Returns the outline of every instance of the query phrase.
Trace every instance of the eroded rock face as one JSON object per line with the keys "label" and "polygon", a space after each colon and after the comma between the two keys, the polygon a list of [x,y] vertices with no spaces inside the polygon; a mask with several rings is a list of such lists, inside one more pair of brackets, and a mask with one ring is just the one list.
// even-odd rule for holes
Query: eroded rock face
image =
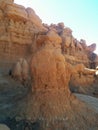
{"label": "eroded rock face", "polygon": [[[21,87],[20,82],[16,82],[11,78],[7,77],[7,83],[3,82],[1,77],[1,85],[6,87],[8,83],[11,90],[7,92],[8,95],[6,100],[4,96],[3,99],[6,102],[13,99],[11,103],[6,106],[4,110],[0,109],[2,114],[9,117],[18,116],[27,122],[28,124],[19,129],[28,129],[55,130],[59,129],[60,130],[66,129],[69,130],[80,130],[78,129],[88,130],[91,128],[98,128],[98,116],[95,111],[91,109],[91,107],[87,105],[74,96],[70,90],[69,87],[73,89],[77,86],[77,92],[88,94],[90,95],[98,89],[92,89],[93,84],[97,88],[98,81],[97,78],[98,70],[89,68],[96,68],[98,59],[98,56],[93,52],[96,47],[95,43],[88,47],[85,40],[77,40],[72,34],[72,30],[69,28],[64,26],[64,23],[52,24],[50,26],[42,23],[41,19],[36,15],[34,11],[30,8],[25,9],[24,7],[13,3],[13,0],[5,1],[1,0],[0,3],[0,61],[3,65],[4,69],[9,67],[7,63],[16,63],[15,68],[13,70],[11,75],[21,81],[28,79],[28,73],[29,69],[28,66],[30,65],[31,82],[31,86],[27,86],[25,88],[22,84],[22,90],[20,91]],[[8,114],[6,110],[8,107],[13,109],[8,110]],[[16,64],[17,59],[24,57],[17,62]],[[13,92],[11,91],[13,86],[15,87]],[[19,90],[17,92],[17,85],[19,86]],[[14,103],[14,102],[17,103],[17,108]],[[29,122],[33,122],[31,126]],[[7,91],[3,88],[5,93]],[[33,88],[31,89],[29,91],[29,87]],[[2,87],[0,92],[3,91]],[[14,93],[10,96],[11,92]],[[17,127],[17,122],[15,127]],[[26,89],[26,92],[23,91]]]}
{"label": "eroded rock face", "polygon": [[10,69],[11,73],[10,75],[13,77],[11,78],[14,78],[16,80],[18,80],[22,82],[24,82],[28,80],[29,78],[29,65],[27,61],[25,59],[21,58],[15,63],[15,66],[14,64],[11,70]]}
{"label": "eroded rock face", "polygon": [[[67,63],[66,64],[65,59],[63,55],[62,55],[60,50],[59,49],[55,49],[52,44],[51,46],[48,44],[49,45],[45,45],[45,47],[36,53],[32,59],[31,64],[31,70],[34,81],[34,86],[32,86],[32,90],[33,88],[37,90],[38,89],[43,90],[48,89],[52,90],[50,89],[68,89],[68,83],[70,79],[69,77],[70,73],[68,70]],[[43,70],[44,67],[44,72]],[[51,44],[53,43],[50,43]]]}
{"label": "eroded rock face", "polygon": [[[75,124],[77,124],[77,130],[81,127],[85,130],[90,128],[89,127],[90,123],[91,123],[92,128],[95,123],[96,125],[96,117],[94,117],[93,113],[89,116],[90,120],[92,118],[95,120],[92,124],[91,121],[87,119],[88,125],[84,123],[86,122],[83,120],[87,118],[86,117],[85,114],[88,108],[81,102],[75,97],[72,95],[69,89],[69,82],[71,78],[74,74],[80,73],[80,74],[84,72],[84,67],[86,67],[82,64],[78,65],[74,67],[70,64],[66,62],[65,58],[60,48],[59,49],[55,47],[52,41],[50,43],[48,40],[44,41],[43,45],[33,56],[31,60],[31,69],[32,89],[32,93],[33,91],[32,99],[33,105],[30,101],[27,106],[28,106],[27,113],[27,118],[30,118],[36,122],[39,120],[40,124],[39,128],[41,128],[44,130],[48,130],[48,128],[54,129],[58,129],[62,130],[63,129],[68,128],[68,130],[74,129],[75,130],[76,129],[76,125]],[[80,120],[82,120],[82,126],[79,122],[78,125],[75,119]],[[73,128],[69,125],[74,121]],[[80,114],[81,116],[78,115],[78,110],[81,110]],[[83,115],[84,119],[80,119],[81,117]],[[30,108],[30,104],[32,104],[31,106],[32,110]],[[78,103],[79,104],[78,109],[77,107]],[[68,113],[72,112],[71,115]],[[80,109],[79,107],[80,105],[81,107]],[[73,109],[74,107],[74,111],[73,113]],[[65,126],[65,122],[66,120],[66,124]],[[58,124],[56,127],[56,123]]]}
{"label": "eroded rock face", "polygon": [[29,56],[29,49],[34,40],[34,35],[37,33],[45,32],[47,31],[43,25],[42,26],[42,21],[40,19],[35,13],[32,9],[28,8],[27,9],[24,7],[20,5],[13,3],[13,0],[1,0],[0,3],[0,62],[2,61],[3,64],[2,56],[9,64],[9,61],[14,62],[21,57],[27,57],[28,54]]}
{"label": "eroded rock face", "polygon": [[[81,63],[85,64],[87,66],[85,67],[94,68],[97,66],[91,65],[91,62],[93,62],[91,59],[92,56],[91,56],[96,47],[95,43],[90,46],[86,46],[86,41],[82,39],[79,41],[75,38],[74,38],[72,34],[72,30],[64,25],[64,23],[52,24],[50,26],[45,24],[42,24],[42,20],[37,16],[33,9],[29,8],[26,9],[26,8],[20,5],[15,4],[13,1],[14,0],[8,0],[10,1],[4,0],[6,1],[1,0],[0,3],[0,44],[0,62],[2,62],[3,64],[2,56],[6,61],[8,64],[10,60],[13,62],[17,62],[15,61],[21,57],[26,57],[27,59],[29,55],[30,57],[30,52],[34,53],[38,48],[37,49],[37,44],[39,48],[39,44],[40,43],[36,44],[40,38],[41,39],[40,42],[43,43],[41,40],[44,39],[39,35],[46,34],[44,37],[47,37],[50,42],[54,42],[54,46],[57,46],[57,44],[61,44],[62,52],[64,55],[68,55],[74,58],[75,59],[74,61],[70,61],[70,58],[69,60],[70,62],[74,62],[74,64]],[[33,51],[29,51],[32,45],[33,46]],[[96,61],[97,60],[93,61],[96,62]]]}

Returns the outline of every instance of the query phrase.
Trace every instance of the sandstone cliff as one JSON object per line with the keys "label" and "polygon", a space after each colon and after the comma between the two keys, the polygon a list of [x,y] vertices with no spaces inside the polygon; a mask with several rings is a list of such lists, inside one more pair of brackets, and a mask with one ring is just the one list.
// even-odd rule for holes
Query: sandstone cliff
{"label": "sandstone cliff", "polygon": [[[58,25],[53,24],[49,26],[50,25],[42,24],[42,23],[41,19],[36,15],[33,9],[29,8],[27,8],[27,9],[22,6],[16,4],[11,0],[8,1],[6,0],[5,1],[1,0],[0,3],[0,47],[0,64],[1,62],[4,66],[3,62],[5,62],[9,64],[9,61],[14,62],[19,58],[22,57],[26,57],[30,56],[30,50],[31,46],[35,47],[37,45],[35,43],[37,38],[39,38],[39,34],[45,34],[47,31],[52,30],[56,32],[59,36],[61,40],[61,45],[62,51],[65,56],[67,59],[71,64],[83,63],[87,66],[85,67],[94,68],[98,65],[97,64],[98,56],[94,53],[92,52],[95,50],[96,46],[95,44],[90,45],[92,46],[87,46],[85,40],[81,39],[79,42],[76,38],[73,37],[71,28],[66,27],[65,28],[63,23],[59,23]],[[48,35],[52,35],[52,32],[51,34]],[[2,58],[3,56],[3,60]]]}
{"label": "sandstone cliff", "polygon": [[[98,56],[93,52],[96,48],[96,44],[94,43],[88,46],[85,40],[81,39],[80,41],[75,38],[72,34],[72,30],[68,27],[65,27],[64,23],[52,24],[51,25],[43,24],[40,18],[36,14],[33,9],[24,7],[19,5],[15,4],[13,0],[1,0],[0,3],[0,107],[0,123],[4,123],[12,130],[32,130],[30,129],[39,130],[98,130],[98,99],[89,96],[98,96]],[[85,97],[85,96],[73,93],[80,93],[90,95]],[[92,98],[91,102],[88,101]],[[10,71],[8,76],[8,70]],[[12,64],[15,63],[15,65]]]}
{"label": "sandstone cliff", "polygon": [[5,0],[6,1],[1,0],[0,3],[0,63],[6,60],[6,62],[10,61],[11,62],[15,61],[20,57],[27,57],[27,56],[29,53],[29,49],[31,44],[33,43],[34,39],[34,35],[38,33],[41,33],[46,31],[47,30],[43,27],[42,22],[40,19],[31,8],[27,8],[27,9],[22,6],[18,5],[14,3],[10,0],[9,1]]}

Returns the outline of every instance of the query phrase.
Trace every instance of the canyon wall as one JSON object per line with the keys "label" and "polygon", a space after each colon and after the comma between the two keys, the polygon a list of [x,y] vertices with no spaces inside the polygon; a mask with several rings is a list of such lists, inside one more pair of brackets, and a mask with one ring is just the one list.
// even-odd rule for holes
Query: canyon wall
{"label": "canyon wall", "polygon": [[62,52],[64,55],[67,61],[71,63],[72,64],[82,63],[86,65],[86,67],[93,68],[94,68],[97,66],[98,56],[94,53],[93,52],[96,48],[96,44],[92,44],[91,46],[87,46],[86,41],[82,39],[79,41],[75,38],[73,37],[71,28],[65,27],[63,23],[59,23],[58,25],[52,24],[50,26],[46,24],[42,24],[42,22],[40,18],[35,14],[34,10],[30,8],[26,8],[22,6],[16,4],[11,0],[8,1],[6,0],[5,1],[1,0],[0,3],[0,63],[6,62],[15,62],[18,58],[22,57],[26,57],[27,58],[30,54],[30,50],[32,47],[32,45],[34,50],[35,50],[34,47],[36,48],[36,40],[38,37],[39,39],[41,34],[45,34],[46,32],[50,30],[54,31],[58,34],[61,39],[61,44]]}
{"label": "canyon wall", "polygon": [[[94,43],[88,46],[85,40],[81,39],[80,41],[75,38],[72,34],[72,30],[70,28],[65,26],[64,23],[52,24],[51,25],[43,24],[41,19],[37,16],[33,9],[29,8],[26,8],[20,5],[15,4],[14,1],[10,0],[9,1],[5,0],[5,1],[1,0],[0,3],[0,65],[2,69],[0,70],[5,70],[5,69],[9,70],[12,66],[12,64],[16,62],[19,58],[25,58],[30,64],[31,58],[35,53],[39,51],[46,46],[51,48],[52,50],[54,46],[57,50],[57,52],[61,51],[61,53],[65,59],[66,63],[67,63],[73,66],[74,69],[78,68],[78,67],[74,67],[79,64],[83,64],[85,68],[94,69],[97,67],[98,63],[98,56],[94,52],[96,48],[96,44]],[[70,86],[77,86],[81,88],[82,83],[86,86],[91,86],[96,82],[94,75],[88,74],[84,74],[87,72],[81,72],[77,71],[79,72],[72,74],[70,82]],[[81,66],[79,68],[81,71]],[[88,81],[90,84],[88,85]],[[71,88],[72,90],[73,92],[73,88]],[[80,77],[80,72],[81,74],[81,76]]]}
{"label": "canyon wall", "polygon": [[4,0],[6,1],[1,0],[0,3],[0,62],[1,66],[3,66],[12,62],[12,63],[16,61],[17,59],[21,57],[25,57],[27,58],[30,53],[30,48],[31,46],[34,42],[34,38],[35,34],[40,33],[42,33],[46,31],[47,30],[43,27],[41,19],[35,14],[34,10],[30,8],[26,8],[20,5],[15,4],[12,0]]}
{"label": "canyon wall", "polygon": [[[80,41],[75,38],[72,34],[72,30],[68,27],[65,27],[64,23],[52,24],[51,25],[43,24],[41,20],[35,13],[31,8],[26,8],[22,6],[15,4],[13,0],[0,0],[0,100],[0,117],[0,122],[5,124],[9,123],[9,128],[16,130],[19,129],[24,130],[28,129],[49,130],[88,130],[92,129],[94,130],[98,129],[98,109],[93,109],[96,108],[96,104],[92,105],[82,101],[73,94],[73,92],[81,93],[86,94],[93,96],[98,96],[98,56],[94,52],[96,48],[96,44],[94,43],[88,46],[85,40],[81,39]],[[16,63],[13,70],[12,65],[13,63]],[[6,71],[6,69],[10,70],[8,74]],[[2,73],[1,72],[2,69],[6,74]]]}

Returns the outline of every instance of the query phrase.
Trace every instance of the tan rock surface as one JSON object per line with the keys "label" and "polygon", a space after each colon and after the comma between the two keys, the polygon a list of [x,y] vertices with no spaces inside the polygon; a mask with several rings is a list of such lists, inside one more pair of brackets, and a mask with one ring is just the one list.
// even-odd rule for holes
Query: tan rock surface
{"label": "tan rock surface", "polygon": [[[72,94],[73,90],[77,89],[77,91],[75,92],[87,94],[94,96],[97,95],[98,89],[98,77],[96,76],[97,70],[93,69],[97,66],[98,59],[97,55],[93,52],[96,48],[95,44],[88,46],[86,45],[86,41],[82,39],[83,40],[78,41],[72,34],[72,30],[64,25],[64,23],[53,24],[49,25],[43,24],[41,20],[31,8],[26,9],[22,6],[16,4],[11,0],[7,1],[1,0],[0,3],[0,76],[1,74],[0,81],[0,119],[1,121],[10,117],[11,119],[10,125],[13,125],[12,117],[16,123],[14,129],[31,129],[52,130],[81,130],[98,129],[98,116],[97,111],[86,103],[82,101],[76,97]],[[20,82],[14,80],[9,76],[6,77],[5,74],[2,78],[2,73],[7,72],[6,69],[10,69],[12,63],[17,63],[13,71],[13,77],[18,78],[23,81],[28,78],[29,64],[30,66],[30,83],[25,85],[21,85]],[[16,122],[16,116],[19,116],[21,120]],[[15,61],[22,57],[18,62]]]}
{"label": "tan rock surface", "polygon": [[80,42],[83,48],[86,49],[87,48],[86,41],[83,39],[81,39]]}
{"label": "tan rock surface", "polygon": [[16,4],[10,4],[6,6],[5,15],[7,15],[7,17],[16,21],[21,21],[19,20],[23,21],[27,21],[28,17],[27,13],[24,7]]}
{"label": "tan rock surface", "polygon": [[[0,61],[3,62],[2,57],[5,57],[3,58],[7,60],[5,61],[9,63],[10,60],[12,60],[12,62],[15,62],[18,58],[26,56],[30,54],[29,51],[29,49],[31,45],[32,43],[33,45],[34,39],[35,41],[34,36],[36,33],[43,33],[47,31],[47,29],[42,25],[42,21],[40,19],[34,12],[34,11],[28,8],[29,9],[25,9],[25,7],[16,4],[11,0],[8,1],[6,0],[5,1],[1,0],[0,3],[0,38]],[[33,19],[33,23],[32,21]]]}
{"label": "tan rock surface", "polygon": [[12,69],[11,67],[11,74],[12,78],[16,79],[14,80],[20,80],[18,81],[24,82],[28,80],[29,78],[29,65],[27,61],[26,60],[26,59],[21,58],[14,64],[16,65],[13,65]]}
{"label": "tan rock surface", "polygon": [[[70,74],[67,73],[66,75],[66,69],[64,56],[58,51],[56,49],[50,48],[49,47],[49,46],[46,48],[41,49],[38,53],[35,54],[32,60],[31,67],[32,72],[33,76],[35,82],[33,87],[36,89],[38,88],[39,89],[53,89],[51,88],[55,89],[59,89],[61,88],[66,89],[66,87],[68,84],[67,78],[64,78]],[[44,72],[43,70],[44,67]],[[40,79],[39,77],[40,75]]]}
{"label": "tan rock surface", "polygon": [[[93,117],[94,120],[96,120],[92,113],[89,118],[91,119],[91,120],[86,119],[86,116],[85,114],[88,108],[87,107],[84,103],[81,102],[71,94],[68,87],[71,76],[73,75],[75,71],[80,72],[84,71],[85,66],[82,64],[76,66],[78,67],[74,68],[73,66],[66,62],[64,57],[60,49],[56,49],[52,42],[48,43],[49,42],[45,42],[45,45],[38,51],[33,55],[31,62],[31,68],[32,86],[32,90],[33,94],[32,97],[33,103],[28,103],[28,110],[27,108],[28,113],[27,117],[29,118],[29,117],[35,120],[38,118],[42,121],[42,122],[41,126],[43,130],[48,128],[45,126],[47,125],[43,126],[43,124],[46,120],[46,124],[53,129],[60,128],[58,129],[62,129],[63,126],[65,128],[63,122],[64,124],[63,120],[68,120],[65,118],[68,118],[69,123],[67,124],[69,130],[74,129],[76,129],[76,127],[74,124],[72,129],[71,126],[68,125],[72,122],[74,122],[76,124],[75,120],[73,118],[74,116],[77,120],[81,120],[83,124],[82,123],[82,127],[78,122],[77,127],[77,129],[82,128],[85,130],[90,126],[84,123],[85,121],[82,119],[80,119],[82,115],[87,121],[89,123],[87,124],[91,123],[92,117]],[[58,126],[55,126],[55,122],[60,119],[62,123],[60,124],[59,120],[58,122]],[[80,114],[81,116],[78,117],[78,113],[79,109],[81,111]],[[30,108],[30,104],[32,104],[32,110],[29,109]],[[68,111],[72,112],[73,113],[70,115]],[[79,104],[77,110],[76,108],[77,104]],[[68,102],[69,102],[70,100],[71,106],[70,106]],[[63,102],[66,102],[66,105],[64,105],[65,103]],[[71,111],[73,111],[74,108],[74,113]],[[35,113],[35,116],[32,115]]]}
{"label": "tan rock surface", "polygon": [[97,80],[98,80],[97,77],[97,70],[93,69],[89,69],[84,67],[86,66],[82,67],[84,66],[82,64],[78,65],[80,64],[76,65],[74,69],[75,69],[75,73],[73,73],[70,81],[70,85],[71,91],[84,94],[88,94],[92,96],[93,94],[93,97],[95,93],[95,97],[97,93],[98,95],[98,91],[97,87],[98,89]]}
{"label": "tan rock surface", "polygon": [[47,35],[49,39],[49,41],[55,44],[56,46],[56,44],[60,44],[62,41],[61,37],[54,31],[52,30],[48,32]]}
{"label": "tan rock surface", "polygon": [[38,27],[41,27],[39,28],[44,27],[42,25],[42,21],[35,13],[33,9],[29,8],[27,8],[26,11],[28,15],[29,20]]}
{"label": "tan rock surface", "polygon": [[14,0],[0,0],[0,8],[4,10],[5,10],[6,5],[11,4],[13,4]]}

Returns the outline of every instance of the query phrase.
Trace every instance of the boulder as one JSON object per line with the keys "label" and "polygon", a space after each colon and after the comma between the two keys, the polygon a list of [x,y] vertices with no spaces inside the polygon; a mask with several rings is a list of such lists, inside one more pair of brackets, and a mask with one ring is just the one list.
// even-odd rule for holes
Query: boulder
{"label": "boulder", "polygon": [[26,11],[28,15],[29,20],[34,24],[40,27],[41,25],[42,27],[42,20],[37,16],[39,15],[36,15],[35,11],[33,9],[29,8],[27,8]]}
{"label": "boulder", "polygon": [[67,35],[71,36],[72,35],[72,31],[69,27],[65,27],[63,31],[64,34]]}
{"label": "boulder", "polygon": [[39,17],[40,16],[36,15],[35,11],[29,7],[29,8],[26,9],[26,11],[28,15],[28,20],[29,20],[37,27],[42,31],[43,31],[47,32],[47,28],[43,26],[42,21]]}
{"label": "boulder", "polygon": [[83,38],[82,40],[81,38],[80,43],[84,50],[85,49],[87,48],[86,42]]}
{"label": "boulder", "polygon": [[26,59],[22,58],[20,58],[15,64],[12,69],[11,72],[12,77],[16,80],[22,81],[23,82],[28,80],[29,76],[29,65]]}
{"label": "boulder", "polygon": [[11,74],[14,79],[16,80],[20,80],[21,82],[22,78],[22,69],[21,64],[18,60],[18,62],[16,62],[12,69],[12,74]]}
{"label": "boulder", "polygon": [[24,58],[21,65],[22,69],[22,73],[21,71],[22,75],[22,80],[24,81],[28,80],[29,76],[29,64],[28,63]]}
{"label": "boulder", "polygon": [[83,48],[79,41],[76,39],[74,39],[74,42],[77,52],[78,50],[83,51]]}
{"label": "boulder", "polygon": [[91,45],[87,47],[87,51],[92,52],[94,52],[96,49],[96,44],[95,43],[91,44]]}
{"label": "boulder", "polygon": [[69,29],[71,28],[65,28],[60,35],[62,39],[62,47],[65,52],[66,48],[72,47],[73,49],[74,47],[73,42],[73,38],[71,34],[73,32]]}
{"label": "boulder", "polygon": [[52,30],[50,30],[47,34],[48,37],[50,42],[55,43],[55,45],[58,44],[60,44],[62,41],[61,37],[54,31]]}

